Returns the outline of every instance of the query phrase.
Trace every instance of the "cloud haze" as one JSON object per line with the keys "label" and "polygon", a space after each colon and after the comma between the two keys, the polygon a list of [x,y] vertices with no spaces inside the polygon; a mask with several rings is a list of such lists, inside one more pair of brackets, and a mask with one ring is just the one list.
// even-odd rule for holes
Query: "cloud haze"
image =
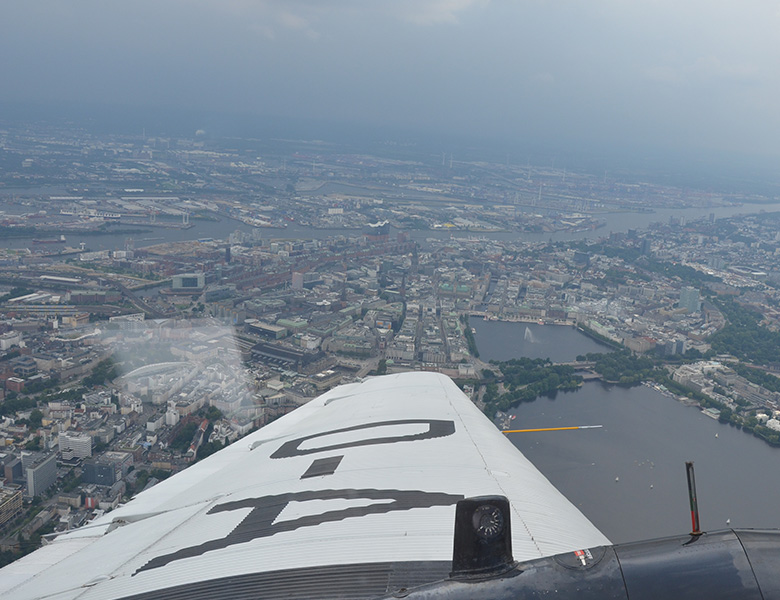
{"label": "cloud haze", "polygon": [[130,2],[30,0],[22,3],[5,3],[0,12],[0,102],[101,103],[148,107],[166,106],[295,118],[300,117],[448,132],[587,149],[617,144],[680,149],[752,152],[776,158],[780,119],[774,106],[779,93],[780,13],[776,1],[691,0],[683,3],[666,0],[525,0],[514,2],[479,0],[179,0]]}

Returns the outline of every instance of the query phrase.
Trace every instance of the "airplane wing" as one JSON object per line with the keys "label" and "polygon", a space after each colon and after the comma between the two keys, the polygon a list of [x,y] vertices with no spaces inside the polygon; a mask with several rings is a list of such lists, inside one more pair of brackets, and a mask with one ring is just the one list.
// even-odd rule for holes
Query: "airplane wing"
{"label": "airplane wing", "polygon": [[136,497],[131,501],[80,529],[61,535],[43,548],[0,570],[0,596],[18,600],[37,599],[266,598],[371,597],[447,577],[452,566],[455,505],[460,499],[489,495],[506,496],[510,502],[514,559],[524,561],[610,544],[608,540],[520,453],[446,376],[430,373],[407,373],[380,377],[336,388]]}

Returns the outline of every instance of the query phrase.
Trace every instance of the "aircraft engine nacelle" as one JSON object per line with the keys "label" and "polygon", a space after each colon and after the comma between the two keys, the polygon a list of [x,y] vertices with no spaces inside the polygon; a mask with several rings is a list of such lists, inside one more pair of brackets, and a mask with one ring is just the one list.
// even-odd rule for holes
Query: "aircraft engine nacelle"
{"label": "aircraft engine nacelle", "polygon": [[452,573],[450,578],[408,590],[402,590],[391,596],[417,600],[428,599],[513,600],[548,599],[552,598],[586,600],[762,600],[780,599],[780,530],[727,530],[585,549],[522,563],[515,563],[511,557],[511,530],[509,504],[502,497],[481,497],[458,503]]}
{"label": "aircraft engine nacelle", "polygon": [[415,600],[445,598],[452,600],[461,599],[522,600],[555,598],[585,600],[732,600],[767,600],[780,598],[780,532],[759,530],[725,530],[694,536],[689,535],[583,550],[519,564],[491,576],[454,574],[450,579],[420,587],[394,596]]}

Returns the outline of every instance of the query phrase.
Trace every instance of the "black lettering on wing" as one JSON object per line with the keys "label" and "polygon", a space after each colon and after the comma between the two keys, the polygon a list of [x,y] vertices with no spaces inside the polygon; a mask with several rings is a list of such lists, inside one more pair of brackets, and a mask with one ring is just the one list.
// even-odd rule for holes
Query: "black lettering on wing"
{"label": "black lettering on wing", "polygon": [[[342,449],[363,446],[417,441],[449,436],[455,432],[455,425],[453,421],[447,420],[419,419],[408,419],[376,422],[322,432],[291,440],[285,443],[271,455],[272,459],[286,458]],[[299,447],[305,442],[326,436],[342,433],[391,426],[415,425],[416,424],[428,424],[428,430],[420,433],[414,434],[369,438],[325,446],[303,449]]]}
{"label": "black lettering on wing", "polygon": [[[178,560],[200,556],[208,552],[293,530],[362,516],[438,506],[450,506],[463,499],[462,495],[412,490],[343,489],[308,491],[245,499],[217,505],[208,511],[206,515],[246,508],[252,508],[250,512],[226,537],[213,540],[154,558],[138,569],[136,573],[161,567]],[[324,512],[320,514],[303,516],[292,520],[274,523],[289,502],[342,499],[348,500],[365,499],[380,501],[366,506],[357,506]]]}

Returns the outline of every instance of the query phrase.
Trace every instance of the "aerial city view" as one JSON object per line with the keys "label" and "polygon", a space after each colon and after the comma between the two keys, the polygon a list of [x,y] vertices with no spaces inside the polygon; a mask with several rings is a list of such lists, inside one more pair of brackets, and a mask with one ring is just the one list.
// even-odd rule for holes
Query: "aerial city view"
{"label": "aerial city view", "polygon": [[[777,117],[761,99],[775,93],[776,74],[761,82],[769,24],[751,29],[720,2],[707,17],[715,27],[733,27],[733,53],[717,54],[708,35],[674,33],[666,52],[647,50],[624,36],[659,42],[642,19],[661,22],[673,12],[670,2],[632,8],[604,1],[591,8],[500,7],[490,2],[377,3],[372,9],[339,2],[331,8],[270,1],[222,8],[205,1],[184,16],[169,7],[101,8],[93,17],[103,23],[125,20],[113,45],[81,23],[86,7],[69,12],[49,1],[50,15],[14,8],[19,28],[0,24],[0,47],[19,57],[19,68],[0,67],[8,85],[0,95],[0,531],[0,568],[12,564],[74,529],[131,523],[136,514],[110,521],[112,512],[159,498],[192,473],[217,473],[226,456],[300,434],[297,447],[280,446],[267,460],[320,451],[304,417],[360,389],[416,380],[382,375],[438,373],[449,397],[458,389],[612,544],[687,533],[691,521],[683,463],[696,461],[704,529],[780,527],[776,504],[780,486],[780,185],[776,168]],[[233,544],[257,507],[219,544],[197,536],[169,547],[97,597],[148,597],[144,576]],[[552,49],[535,27],[570,26],[579,19],[636,54],[630,66],[579,33]],[[328,412],[328,436],[372,426],[411,428],[421,417],[401,413],[401,397],[396,412],[386,406],[359,424]],[[168,47],[161,33],[181,16],[185,27],[209,26],[226,45],[209,54],[180,29],[171,29]],[[35,38],[62,48],[55,62],[74,65],[67,79],[20,32],[43,19]],[[293,481],[332,476],[343,456],[319,459]],[[487,52],[521,56],[505,78]],[[0,571],[0,591],[28,582],[20,570]],[[492,47],[465,53],[458,30],[466,30]],[[82,38],[67,42],[55,25],[64,18]],[[508,30],[511,19],[523,20],[528,41],[517,40]],[[124,73],[96,68],[134,57]],[[214,482],[208,500],[237,493]],[[451,435],[429,432],[403,431],[411,439]],[[43,79],[54,91],[44,100],[37,94]],[[282,489],[289,506],[304,492]],[[751,2],[756,15],[772,12],[761,2]],[[376,442],[350,440],[325,450]],[[175,575],[169,585],[185,586],[188,575]],[[537,41],[538,62],[523,54]],[[406,36],[408,46],[394,48],[395,35]],[[699,18],[685,9],[681,25]]]}

